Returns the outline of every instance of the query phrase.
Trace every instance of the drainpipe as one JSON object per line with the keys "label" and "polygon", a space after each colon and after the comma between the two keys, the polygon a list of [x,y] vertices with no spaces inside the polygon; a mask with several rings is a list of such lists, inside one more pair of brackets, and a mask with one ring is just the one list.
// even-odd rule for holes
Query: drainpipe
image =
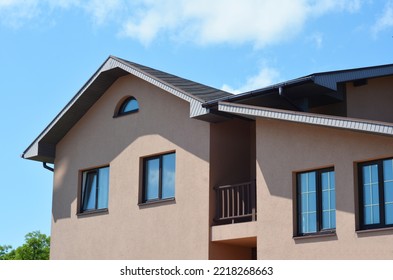
{"label": "drainpipe", "polygon": [[49,166],[48,166],[46,162],[43,162],[43,167],[48,170],[52,172],[54,172],[54,168],[53,168]]}

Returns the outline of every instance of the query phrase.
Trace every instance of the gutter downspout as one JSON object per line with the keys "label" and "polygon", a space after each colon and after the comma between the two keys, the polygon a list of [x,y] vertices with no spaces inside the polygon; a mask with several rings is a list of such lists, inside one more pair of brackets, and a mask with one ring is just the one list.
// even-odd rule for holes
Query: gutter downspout
{"label": "gutter downspout", "polygon": [[54,172],[54,168],[53,168],[49,166],[48,166],[46,162],[43,162],[43,167],[48,170],[52,172]]}

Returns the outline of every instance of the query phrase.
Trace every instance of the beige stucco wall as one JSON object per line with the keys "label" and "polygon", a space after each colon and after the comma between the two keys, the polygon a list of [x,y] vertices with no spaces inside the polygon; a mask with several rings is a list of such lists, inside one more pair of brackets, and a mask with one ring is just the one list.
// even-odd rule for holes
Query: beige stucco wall
{"label": "beige stucco wall", "polygon": [[[272,120],[258,119],[256,124],[258,221],[257,254],[259,259],[393,259],[393,230],[367,233],[356,233],[356,221],[357,217],[356,204],[357,197],[355,193],[356,185],[356,162],[393,156],[393,138],[329,128]],[[293,202],[295,187],[295,176],[296,172],[332,166],[335,168],[336,180],[336,219],[337,223],[336,236],[310,238],[298,240],[293,239],[294,231],[294,216],[296,207]]]}
{"label": "beige stucco wall", "polygon": [[[157,88],[135,77],[129,75],[117,80],[87,113],[57,145],[55,167],[51,244],[51,259],[208,259],[209,227],[209,123],[189,118],[189,103]],[[140,191],[140,158],[170,151],[176,151],[176,167],[175,202],[138,207]],[[80,185],[79,176],[81,170],[110,164],[109,209],[108,214],[77,216],[77,212]],[[133,95],[138,101],[141,109],[137,113],[113,119],[114,110],[118,102],[126,95]]]}
{"label": "beige stucco wall", "polygon": [[348,117],[360,118],[367,119],[390,122],[393,122],[393,113],[391,104],[393,104],[393,76],[370,79],[369,78],[366,85],[356,87],[351,83],[347,83],[346,89],[347,101],[347,113]]}

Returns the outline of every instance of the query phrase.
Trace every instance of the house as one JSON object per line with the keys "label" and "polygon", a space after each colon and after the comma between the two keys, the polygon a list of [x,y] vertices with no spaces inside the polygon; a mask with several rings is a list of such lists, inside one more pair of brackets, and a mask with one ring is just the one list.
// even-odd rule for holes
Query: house
{"label": "house", "polygon": [[393,122],[393,65],[387,65],[314,74],[253,91],[235,95],[115,57],[110,56],[75,96],[23,153],[23,158],[42,162],[46,168],[48,163],[54,164],[54,176],[51,245],[51,259],[393,259]]}

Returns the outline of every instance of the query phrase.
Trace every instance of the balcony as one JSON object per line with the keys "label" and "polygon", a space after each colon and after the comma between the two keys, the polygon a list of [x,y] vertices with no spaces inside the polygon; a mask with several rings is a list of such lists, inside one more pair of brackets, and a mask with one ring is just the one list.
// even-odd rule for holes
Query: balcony
{"label": "balcony", "polygon": [[215,188],[216,194],[216,216],[214,220],[216,225],[225,224],[238,223],[243,222],[256,221],[257,216],[256,209],[256,192],[255,181],[248,182],[234,185],[219,186]]}

